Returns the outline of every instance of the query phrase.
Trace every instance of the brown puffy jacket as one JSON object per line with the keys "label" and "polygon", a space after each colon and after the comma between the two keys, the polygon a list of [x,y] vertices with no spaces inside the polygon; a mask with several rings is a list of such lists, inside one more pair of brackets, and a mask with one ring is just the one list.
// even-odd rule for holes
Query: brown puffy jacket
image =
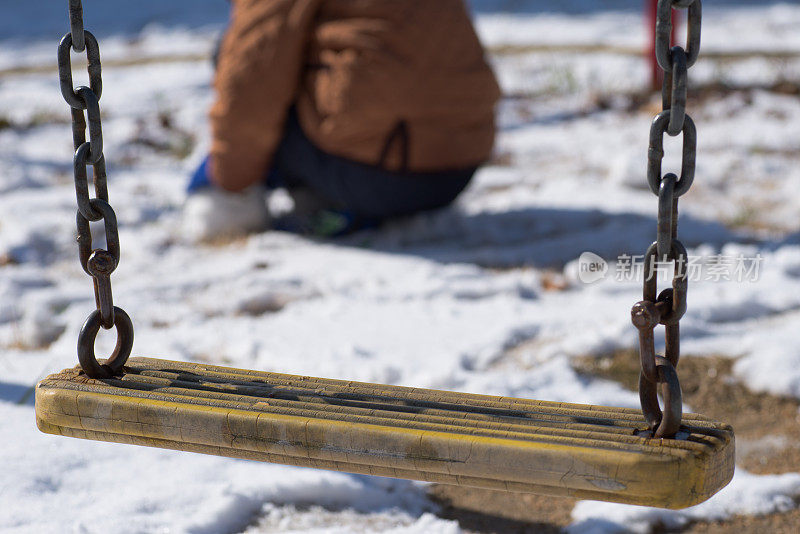
{"label": "brown puffy jacket", "polygon": [[499,95],[498,83],[486,61],[463,0],[234,0],[232,21],[222,43],[215,83],[217,98],[210,114],[212,128],[211,179],[225,189],[236,191],[262,180],[280,141],[286,116],[294,104],[304,132],[317,147],[331,154],[393,170],[430,171],[459,169],[477,165],[489,158],[494,140],[494,107]]}

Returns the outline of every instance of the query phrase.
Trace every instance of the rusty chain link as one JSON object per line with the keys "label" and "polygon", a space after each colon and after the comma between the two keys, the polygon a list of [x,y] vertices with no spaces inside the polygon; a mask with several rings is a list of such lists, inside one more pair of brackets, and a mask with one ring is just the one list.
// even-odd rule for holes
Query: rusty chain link
{"label": "rusty chain link", "polygon": [[[127,313],[114,305],[110,276],[117,267],[120,259],[120,247],[116,214],[109,202],[105,162],[103,154],[103,138],[99,102],[102,92],[101,63],[98,43],[95,37],[83,28],[82,0],[69,0],[70,32],[63,37],[58,48],[58,65],[61,94],[71,109],[73,143],[75,151],[73,165],[78,210],[77,215],[77,238],[80,262],[84,270],[93,280],[96,307],[82,327],[78,341],[78,358],[84,372],[91,378],[107,378],[120,373],[130,354],[133,342],[133,325]],[[106,329],[117,328],[117,345],[110,358],[102,365],[96,360],[94,346],[100,327]],[[71,49],[78,53],[86,52],[89,86],[73,87]],[[103,220],[107,249],[94,249],[90,222]],[[87,166],[92,166],[95,197],[90,197]],[[85,135],[88,126],[89,142]]]}
{"label": "rusty chain link", "polygon": [[[692,185],[695,172],[697,136],[694,122],[686,112],[688,77],[688,69],[696,62],[700,47],[702,8],[701,0],[659,0],[657,9],[655,57],[664,73],[662,92],[663,111],[653,120],[650,131],[648,157],[647,180],[651,190],[658,198],[657,239],[645,253],[643,298],[631,311],[632,321],[639,333],[639,348],[641,367],[639,382],[639,392],[642,411],[650,428],[649,435],[655,438],[674,438],[680,428],[682,416],[682,392],[676,369],[680,356],[680,321],[687,309],[687,270],[688,258],[685,246],[677,239],[678,221],[678,200]],[[676,136],[683,133],[681,173],[679,177],[672,173],[662,175],[662,163],[664,156],[664,135]],[[686,50],[681,46],[671,46],[672,9],[688,9],[688,17]],[[672,263],[674,267],[672,287],[657,294],[658,262]],[[664,357],[656,355],[654,330],[659,325],[665,325],[665,352]],[[658,399],[659,389],[663,397],[664,407],[663,412]]]}

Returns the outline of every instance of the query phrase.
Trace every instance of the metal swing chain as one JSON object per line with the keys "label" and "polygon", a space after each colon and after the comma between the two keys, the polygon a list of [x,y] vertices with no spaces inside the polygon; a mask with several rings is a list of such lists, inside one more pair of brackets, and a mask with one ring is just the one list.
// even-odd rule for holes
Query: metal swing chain
{"label": "metal swing chain", "polygon": [[[631,313],[634,326],[638,329],[641,366],[639,385],[640,401],[645,418],[650,427],[650,435],[655,438],[673,438],[679,430],[682,417],[682,392],[676,369],[680,355],[680,335],[679,322],[687,308],[687,251],[677,238],[678,218],[678,198],[689,190],[693,182],[695,171],[697,136],[694,122],[686,112],[688,69],[696,62],[700,47],[702,7],[701,0],[659,0],[657,7],[656,36],[656,58],[664,74],[662,93],[663,110],[652,123],[649,142],[647,180],[652,191],[658,198],[657,240],[648,248],[644,258],[644,277],[643,300],[634,305]],[[676,136],[683,132],[683,158],[680,177],[670,173],[662,176],[663,145],[664,135]],[[671,47],[672,9],[688,9],[687,48],[676,46]],[[657,294],[658,262],[675,264],[672,287]],[[660,324],[665,325],[665,356],[655,355],[654,328]],[[664,411],[659,407],[658,392],[660,388],[664,401]]]}
{"label": "metal swing chain", "polygon": [[[78,340],[78,358],[84,372],[91,378],[107,378],[120,373],[130,354],[133,342],[133,328],[131,320],[124,310],[114,306],[110,276],[117,267],[120,259],[120,248],[116,214],[109,203],[99,102],[102,91],[101,64],[97,40],[91,33],[83,29],[83,13],[81,0],[69,0],[70,32],[63,37],[58,48],[58,66],[61,94],[71,109],[73,142],[75,151],[73,167],[78,208],[77,217],[77,240],[81,265],[93,280],[96,308],[83,325]],[[117,328],[117,342],[115,350],[104,365],[96,360],[94,346],[100,327],[106,329]],[[73,87],[70,50],[80,53],[86,51],[90,86]],[[90,222],[103,220],[105,231],[106,249],[94,249]],[[92,165],[95,197],[90,198],[87,170],[88,165]],[[85,141],[88,122],[89,142]]]}

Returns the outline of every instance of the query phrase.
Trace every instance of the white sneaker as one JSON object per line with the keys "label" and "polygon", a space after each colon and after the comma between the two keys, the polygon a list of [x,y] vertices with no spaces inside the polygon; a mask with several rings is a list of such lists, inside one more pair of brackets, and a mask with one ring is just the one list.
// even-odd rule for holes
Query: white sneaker
{"label": "white sneaker", "polygon": [[244,236],[249,233],[266,230],[270,224],[270,217],[266,202],[266,189],[260,186],[253,186],[240,192],[230,192],[215,188],[205,188],[189,195],[183,207],[181,234],[194,242],[207,242]]}

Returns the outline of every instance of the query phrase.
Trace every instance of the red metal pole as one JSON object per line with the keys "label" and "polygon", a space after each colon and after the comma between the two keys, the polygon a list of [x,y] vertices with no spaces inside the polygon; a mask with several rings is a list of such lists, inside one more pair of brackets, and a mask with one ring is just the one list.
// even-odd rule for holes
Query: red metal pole
{"label": "red metal pole", "polygon": [[[651,90],[660,90],[663,80],[663,73],[657,62],[655,54],[655,27],[657,15],[657,8],[658,0],[645,0],[645,17],[648,30],[648,39],[645,52],[650,70],[650,86]],[[672,9],[672,22],[671,43],[674,45],[676,41],[677,27],[680,21],[678,10]]]}

